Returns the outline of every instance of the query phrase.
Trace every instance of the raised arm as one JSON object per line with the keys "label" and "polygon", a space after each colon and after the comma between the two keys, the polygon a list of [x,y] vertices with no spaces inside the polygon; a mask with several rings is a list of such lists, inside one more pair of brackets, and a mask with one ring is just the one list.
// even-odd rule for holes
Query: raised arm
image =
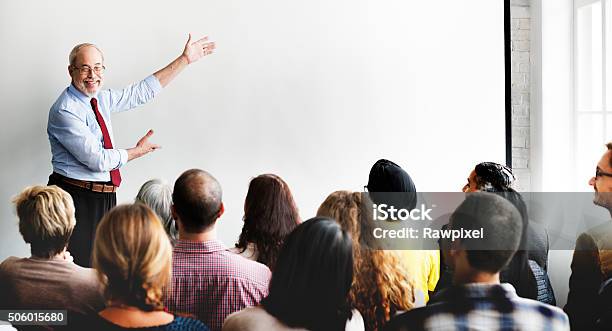
{"label": "raised arm", "polygon": [[201,58],[212,53],[215,48],[215,42],[208,42],[208,37],[206,36],[192,43],[191,33],[189,37],[182,54],[164,68],[154,73],[154,75],[159,81],[162,87],[166,86],[188,65],[197,61]]}

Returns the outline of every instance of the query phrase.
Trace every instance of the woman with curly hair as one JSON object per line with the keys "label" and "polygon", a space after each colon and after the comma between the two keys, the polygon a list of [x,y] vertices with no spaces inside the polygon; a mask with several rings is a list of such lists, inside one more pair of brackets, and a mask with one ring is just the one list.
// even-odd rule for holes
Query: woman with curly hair
{"label": "woman with curly hair", "polygon": [[322,217],[329,217],[335,219],[345,231],[349,232],[353,240],[354,268],[354,281],[350,293],[350,304],[362,314],[366,330],[382,330],[385,323],[399,311],[411,310],[414,306],[414,300],[413,285],[402,271],[397,268],[399,260],[394,252],[376,249],[372,231],[373,222],[367,208],[372,203],[360,193],[345,191],[336,191],[328,196],[318,209],[317,216]]}
{"label": "woman with curly hair", "polygon": [[273,270],[280,250],[286,237],[300,222],[298,210],[287,183],[278,176],[273,174],[263,174],[252,179],[250,183],[244,206],[243,228],[238,241],[233,251],[247,258],[266,265]]}

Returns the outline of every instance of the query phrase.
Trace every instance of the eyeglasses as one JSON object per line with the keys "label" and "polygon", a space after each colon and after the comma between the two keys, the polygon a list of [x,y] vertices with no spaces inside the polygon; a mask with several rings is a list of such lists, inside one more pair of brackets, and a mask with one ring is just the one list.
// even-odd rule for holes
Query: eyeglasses
{"label": "eyeglasses", "polygon": [[601,171],[599,168],[596,168],[595,178],[602,177],[600,176],[612,177],[612,173],[609,173]]}
{"label": "eyeglasses", "polygon": [[87,65],[84,65],[80,67],[73,67],[74,69],[79,70],[80,74],[90,74],[92,71],[97,74],[101,74],[104,73],[105,69],[106,69],[105,66],[97,66],[93,67],[93,68]]}

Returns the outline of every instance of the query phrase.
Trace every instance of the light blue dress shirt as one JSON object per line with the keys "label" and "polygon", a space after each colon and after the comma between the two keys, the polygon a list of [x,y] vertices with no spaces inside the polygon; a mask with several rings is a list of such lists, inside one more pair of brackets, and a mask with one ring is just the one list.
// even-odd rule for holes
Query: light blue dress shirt
{"label": "light blue dress shirt", "polygon": [[[119,168],[128,162],[127,150],[123,149],[103,149],[103,136],[90,103],[91,98],[70,85],[63,92],[52,106],[49,113],[47,131],[51,147],[53,171],[61,175],[75,179],[91,181],[110,181],[110,170]],[[108,130],[111,140],[115,146],[111,121],[111,113],[129,110],[145,103],[152,99],[161,91],[162,87],[157,78],[153,74],[142,81],[131,85],[122,90],[100,90],[95,97],[98,99],[98,107]]]}

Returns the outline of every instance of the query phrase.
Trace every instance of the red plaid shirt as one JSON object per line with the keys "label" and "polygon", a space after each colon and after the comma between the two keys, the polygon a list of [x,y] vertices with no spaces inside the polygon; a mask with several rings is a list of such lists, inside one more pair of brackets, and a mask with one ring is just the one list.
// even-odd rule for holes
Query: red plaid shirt
{"label": "red plaid shirt", "polygon": [[246,307],[258,304],[268,293],[268,286],[271,275],[269,268],[262,264],[250,260],[228,251],[220,241],[195,242],[178,240],[173,252],[172,281],[166,297],[166,305],[169,311],[177,313],[184,313],[192,315],[202,321],[214,331],[221,330],[224,319],[230,314]]}

